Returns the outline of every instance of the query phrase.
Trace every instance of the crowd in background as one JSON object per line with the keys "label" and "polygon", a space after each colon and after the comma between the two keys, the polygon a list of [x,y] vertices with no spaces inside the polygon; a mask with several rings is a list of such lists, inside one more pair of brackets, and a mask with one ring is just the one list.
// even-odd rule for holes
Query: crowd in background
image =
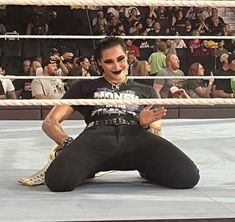
{"label": "crowd in background", "polygon": [[[68,7],[35,7],[12,6],[0,9],[0,34],[14,34],[14,40],[1,39],[0,46],[1,60],[0,75],[10,74],[28,76],[37,76],[41,75],[52,76],[101,76],[103,72],[99,68],[93,55],[95,40],[17,40],[17,34],[38,35],[72,35],[76,34],[91,35],[144,36],[140,39],[131,38],[125,40],[129,65],[129,75],[135,76],[200,76],[207,75],[211,76],[207,82],[202,79],[192,80],[175,79],[140,80],[135,80],[153,86],[159,98],[177,97],[184,98],[213,97],[230,98],[234,97],[233,81],[229,79],[223,80],[214,80],[213,75],[235,76],[235,39],[231,39],[235,34],[219,14],[218,9],[209,7],[202,8],[190,7],[103,7],[88,9],[72,9]],[[37,98],[42,99],[50,98],[57,99],[61,98],[64,94],[77,80],[46,79],[24,80],[10,80],[2,79],[0,87],[5,95],[0,94],[0,98],[23,99]],[[195,38],[201,35],[232,36],[227,40],[213,40]],[[169,36],[168,40],[154,39],[146,39],[145,36]],[[170,36],[194,36],[194,39],[171,39]],[[20,65],[14,70],[14,65],[20,61]],[[22,16],[20,22],[18,16]]]}

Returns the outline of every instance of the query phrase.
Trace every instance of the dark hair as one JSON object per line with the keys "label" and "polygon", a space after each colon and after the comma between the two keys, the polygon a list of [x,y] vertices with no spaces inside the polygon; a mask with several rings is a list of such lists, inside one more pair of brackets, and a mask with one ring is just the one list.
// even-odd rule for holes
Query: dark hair
{"label": "dark hair", "polygon": [[102,56],[100,55],[102,55],[102,51],[113,47],[116,46],[120,45],[125,53],[126,51],[126,45],[122,38],[116,37],[107,37],[105,38],[98,42],[98,43],[96,47],[94,52],[94,56],[96,60],[100,60]]}

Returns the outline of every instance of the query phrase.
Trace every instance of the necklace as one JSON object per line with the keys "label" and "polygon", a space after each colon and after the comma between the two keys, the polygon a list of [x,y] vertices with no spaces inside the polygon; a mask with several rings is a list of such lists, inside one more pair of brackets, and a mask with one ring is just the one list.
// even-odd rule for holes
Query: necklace
{"label": "necklace", "polygon": [[124,81],[119,82],[121,83],[116,83],[116,84],[108,80],[104,77],[105,80],[110,84],[111,84],[111,87],[113,91],[119,91],[120,87],[122,84],[126,84],[127,80],[127,77],[125,77]]}

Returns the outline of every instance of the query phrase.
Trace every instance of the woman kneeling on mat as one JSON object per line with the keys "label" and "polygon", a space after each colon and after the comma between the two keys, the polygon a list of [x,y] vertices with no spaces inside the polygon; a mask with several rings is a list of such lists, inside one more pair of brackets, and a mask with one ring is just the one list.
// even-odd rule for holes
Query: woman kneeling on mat
{"label": "woman kneeling on mat", "polygon": [[[166,110],[162,107],[153,109],[153,105],[142,106],[136,105],[103,105],[96,106],[56,105],[50,112],[44,121],[42,126],[44,131],[50,138],[63,147],[62,151],[51,163],[45,174],[45,183],[50,190],[60,192],[73,190],[85,180],[100,171],[117,170],[137,170],[144,174],[144,178],[150,182],[155,184],[172,188],[184,189],[193,187],[199,182],[199,171],[193,161],[174,145],[160,136],[148,132],[148,127],[153,123],[166,115]],[[153,88],[127,79],[128,65],[125,44],[121,38],[107,37],[100,41],[95,50],[95,56],[104,73],[102,77],[94,80],[86,80],[77,82],[64,96],[63,99],[128,99],[157,98]],[[84,117],[87,125],[85,129],[78,137],[74,139],[68,136],[59,124],[70,116],[76,111],[80,112]]]}

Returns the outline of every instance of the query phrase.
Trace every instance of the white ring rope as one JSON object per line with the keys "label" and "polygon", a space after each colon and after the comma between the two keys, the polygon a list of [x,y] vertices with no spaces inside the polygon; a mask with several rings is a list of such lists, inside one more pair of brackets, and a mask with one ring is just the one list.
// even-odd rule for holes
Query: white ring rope
{"label": "white ring rope", "polygon": [[196,99],[135,99],[137,100],[129,99],[75,99],[63,99],[59,100],[51,99],[33,99],[9,100],[11,99],[5,100],[0,100],[0,106],[37,106],[42,105],[40,106],[61,105],[84,105],[89,106],[104,105],[145,105],[149,104],[164,105],[201,105],[205,106],[220,105],[235,105],[235,99],[223,99],[219,98],[211,99],[198,99],[194,98]]}
{"label": "white ring rope", "polygon": [[[235,79],[235,76],[127,76],[128,79],[178,79],[203,79],[208,80],[213,78],[214,79]],[[72,79],[94,79],[101,78],[101,76],[92,76],[88,77],[84,76],[22,76],[8,75],[4,76],[0,75],[0,80],[3,79],[14,79],[12,80],[21,79],[67,79],[65,80]]]}
{"label": "white ring rope", "polygon": [[3,5],[62,5],[67,6],[69,5],[75,8],[86,6],[130,6],[130,4],[134,6],[185,6],[192,7],[190,6],[201,7],[211,6],[216,7],[235,7],[235,1],[231,0],[232,1],[215,0],[217,1],[187,0],[180,0],[182,1],[174,0],[147,0],[149,1],[143,0],[132,0],[131,2],[127,0],[85,0],[87,1],[81,0],[47,0],[39,0],[35,1],[29,0],[0,0],[0,4]]}
{"label": "white ring rope", "polygon": [[[5,39],[5,40],[9,39],[13,40],[24,39],[67,39],[71,40],[76,39],[96,39],[98,40],[107,37],[107,36],[102,35],[97,36],[93,35],[0,35],[0,39]],[[235,36],[115,36],[124,39],[166,39],[164,40],[173,39],[209,39],[213,40],[222,39],[234,39],[235,37]]]}

